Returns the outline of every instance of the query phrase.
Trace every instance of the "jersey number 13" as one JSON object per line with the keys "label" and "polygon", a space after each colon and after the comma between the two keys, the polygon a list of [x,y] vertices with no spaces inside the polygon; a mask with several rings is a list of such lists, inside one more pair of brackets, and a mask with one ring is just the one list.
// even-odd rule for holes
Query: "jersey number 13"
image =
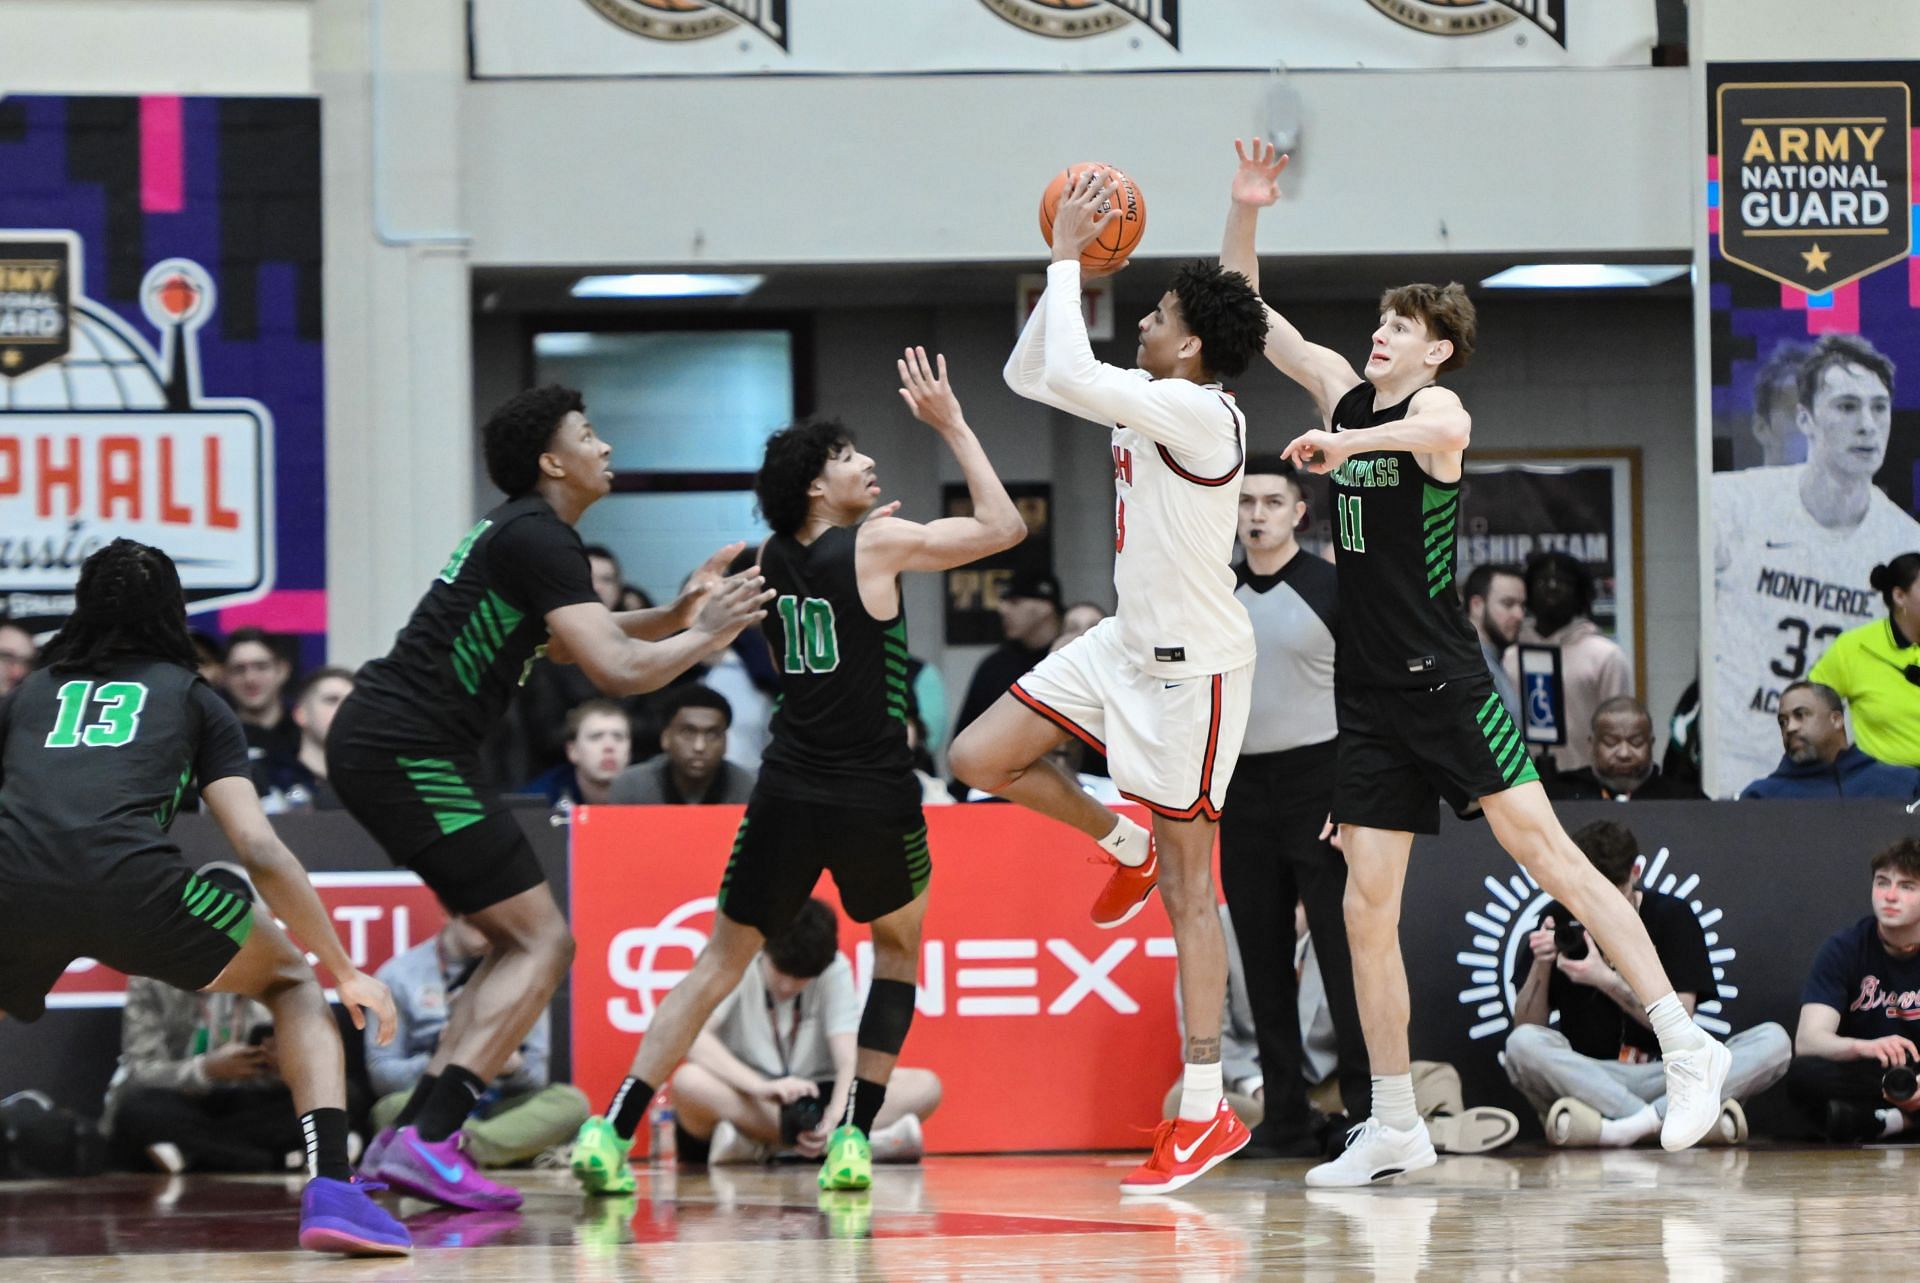
{"label": "jersey number 13", "polygon": [[[119,747],[131,742],[136,736],[140,717],[148,692],[145,684],[134,682],[107,682],[96,687],[94,682],[77,680],[64,683],[57,692],[59,707],[56,723],[45,742],[47,748],[98,747]],[[90,721],[85,720],[91,704],[100,706],[98,716]]]}

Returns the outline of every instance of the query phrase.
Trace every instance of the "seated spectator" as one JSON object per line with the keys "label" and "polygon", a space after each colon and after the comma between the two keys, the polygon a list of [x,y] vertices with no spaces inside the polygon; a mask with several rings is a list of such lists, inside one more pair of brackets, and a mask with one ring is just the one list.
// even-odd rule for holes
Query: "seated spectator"
{"label": "seated spectator", "polygon": [[613,782],[629,766],[632,744],[631,724],[625,710],[611,699],[595,698],[578,705],[567,714],[566,761],[529,782],[521,791],[542,795],[550,806],[567,810],[576,805],[608,803]]}
{"label": "seated spectator", "polygon": [[[844,1109],[854,1076],[861,1008],[849,963],[838,952],[836,915],[824,902],[810,898],[792,924],[768,941],[732,993],[718,1006],[671,1082],[683,1142],[677,1151],[682,1161],[696,1160],[703,1148],[711,1164],[758,1162],[789,1148],[809,1158],[819,1156]],[[896,1067],[870,1139],[875,1162],[917,1162],[924,1152],[921,1123],[939,1107],[942,1083],[930,1070]]]}
{"label": "seated spectator", "polygon": [[189,628],[188,635],[196,656],[196,671],[205,682],[224,698],[232,700],[225,688],[223,651],[218,642],[210,635],[202,630]]}
{"label": "seated spectator", "polygon": [[1548,797],[1559,800],[1640,800],[1699,799],[1704,796],[1698,788],[1687,782],[1668,779],[1653,759],[1654,728],[1649,711],[1634,697],[1620,696],[1603,702],[1593,715],[1590,730],[1591,766],[1553,776],[1544,781]]}
{"label": "seated spectator", "polygon": [[8,694],[32,670],[38,654],[37,645],[32,634],[20,624],[0,619],[0,697]]}
{"label": "seated spectator", "polygon": [[1561,551],[1545,551],[1530,555],[1524,571],[1528,617],[1517,638],[1519,644],[1507,650],[1502,662],[1510,681],[1524,694],[1519,668],[1520,645],[1550,646],[1560,650],[1563,713],[1568,731],[1566,743],[1546,750],[1557,771],[1573,771],[1590,765],[1590,740],[1578,730],[1590,726],[1594,712],[1609,698],[1633,693],[1633,673],[1621,646],[1604,636],[1590,614],[1598,590],[1590,569],[1576,557]]}
{"label": "seated spectator", "polygon": [[1920,1064],[1920,1049],[1914,1041],[1915,1020],[1920,1020],[1920,839],[1908,837],[1879,852],[1870,863],[1872,913],[1831,936],[1819,950],[1805,985],[1787,1088],[1792,1101],[1831,1142],[1850,1143],[1920,1134],[1920,1094],[1914,1071]]}
{"label": "seated spectator", "polygon": [[224,686],[242,723],[252,763],[274,757],[291,760],[299,755],[300,733],[288,714],[283,697],[293,671],[292,663],[262,629],[249,627],[236,630],[228,636],[223,661]]}
{"label": "seated spectator", "polygon": [[1910,800],[1920,793],[1920,769],[1879,762],[1850,743],[1841,699],[1833,689],[1815,682],[1795,681],[1781,695],[1776,716],[1785,753],[1773,774],[1754,781],[1739,793],[1740,800],[1789,798],[1882,797]]}
{"label": "seated spectator", "polygon": [[1502,662],[1503,654],[1516,642],[1525,617],[1526,601],[1525,581],[1518,567],[1489,563],[1476,566],[1461,587],[1462,599],[1479,640],[1482,653],[1497,692],[1517,726],[1524,722],[1513,677],[1509,676]]}
{"label": "seated spectator", "polygon": [[[1516,959],[1515,1028],[1506,1041],[1505,1067],[1509,1078],[1541,1114],[1550,1145],[1628,1147],[1659,1133],[1666,1108],[1664,1065],[1643,1005],[1564,907],[1550,902],[1528,940],[1529,952]],[[1636,908],[1681,1004],[1691,1016],[1701,998],[1719,995],[1704,931],[1692,909],[1677,897],[1634,888],[1645,866],[1636,837],[1613,821],[1597,821],[1571,835],[1590,862]],[[1721,1114],[1706,1143],[1735,1144],[1746,1141],[1748,1128],[1742,1102],[1765,1090],[1786,1074],[1792,1044],[1781,1026],[1768,1021],[1725,1040],[1732,1057]],[[1557,1029],[1548,1019],[1559,1012]]]}
{"label": "seated spectator", "polygon": [[[366,1068],[377,1098],[370,1119],[379,1133],[369,1152],[369,1167],[409,1114],[406,1109],[430,1063],[448,1019],[452,999],[486,955],[489,943],[479,930],[455,916],[432,938],[391,959],[378,971],[378,978],[392,990],[398,1021],[393,1040],[383,1047],[377,1043],[377,1021],[370,1023],[365,1041]],[[527,1162],[551,1147],[568,1141],[591,1111],[587,1096],[573,1085],[549,1082],[550,1018],[544,1012],[462,1126],[463,1148],[480,1166],[497,1167]]]}
{"label": "seated spectator", "polygon": [[1914,688],[1920,684],[1920,552],[1906,552],[1872,569],[1870,586],[1882,595],[1888,618],[1850,629],[1833,639],[1808,676],[1833,688],[1849,705],[1854,730],[1864,751],[1880,761],[1906,766],[1920,766],[1920,699]]}
{"label": "seated spectator", "polygon": [[[1337,1044],[1331,1012],[1308,930],[1303,905],[1296,905],[1295,917],[1299,1031],[1303,1047],[1302,1069],[1316,1120],[1304,1142],[1280,1146],[1263,1145],[1260,1131],[1241,1155],[1248,1158],[1315,1157],[1344,1133]],[[1417,1109],[1427,1124],[1437,1151],[1458,1154],[1479,1153],[1508,1144],[1518,1132],[1518,1120],[1508,1111],[1495,1107],[1464,1107],[1458,1072],[1449,1064],[1415,1060],[1411,1066]],[[1222,1022],[1221,1055],[1228,1104],[1249,1128],[1258,1128],[1265,1118],[1265,1080],[1240,951],[1227,905],[1218,907],[1226,939],[1229,970],[1227,1000]],[[1181,1086],[1177,1078],[1163,1103],[1163,1118],[1177,1115]],[[1184,1013],[1177,984],[1174,993],[1184,1043]]]}
{"label": "seated spectator", "polygon": [[730,703],[716,691],[694,683],[672,688],[660,705],[665,724],[660,734],[660,756],[625,769],[613,780],[606,800],[618,804],[746,804],[757,775],[727,760],[724,755],[731,718]]}
{"label": "seated spectator", "polygon": [[301,732],[299,756],[291,760],[271,758],[253,764],[253,779],[268,815],[293,810],[338,810],[342,806],[326,780],[325,744],[335,712],[354,686],[353,672],[340,667],[323,667],[308,675],[299,687],[293,700],[292,719]]}
{"label": "seated spectator", "polygon": [[980,661],[970,681],[961,709],[952,729],[956,736],[1008,691],[1015,682],[1044,658],[1063,629],[1059,583],[1049,574],[1016,573],[999,597],[997,609],[1005,641]]}
{"label": "seated spectator", "polygon": [[[123,1165],[150,1165],[164,1172],[267,1172],[288,1170],[304,1164],[305,1143],[290,1092],[279,1072],[271,1014],[263,1005],[231,993],[188,992],[147,977],[130,977],[122,1017],[122,1053],[106,1094],[102,1126],[110,1135],[115,1158]],[[205,881],[250,898],[253,889],[238,866],[214,861],[197,871]]]}

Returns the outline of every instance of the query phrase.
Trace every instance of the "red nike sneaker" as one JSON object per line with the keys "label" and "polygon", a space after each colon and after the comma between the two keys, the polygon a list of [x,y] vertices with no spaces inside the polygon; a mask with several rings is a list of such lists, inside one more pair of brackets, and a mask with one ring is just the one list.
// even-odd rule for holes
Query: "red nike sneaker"
{"label": "red nike sneaker", "polygon": [[1156,887],[1159,869],[1156,846],[1150,841],[1148,857],[1140,866],[1125,866],[1103,851],[1101,856],[1113,865],[1113,872],[1094,903],[1091,914],[1093,923],[1098,927],[1106,929],[1116,928],[1128,921],[1143,908]]}
{"label": "red nike sneaker", "polygon": [[1223,1098],[1213,1118],[1204,1123],[1178,1119],[1165,1121],[1156,1129],[1153,1149],[1149,1159],[1122,1181],[1122,1194],[1163,1194],[1182,1188],[1247,1145],[1252,1135]]}

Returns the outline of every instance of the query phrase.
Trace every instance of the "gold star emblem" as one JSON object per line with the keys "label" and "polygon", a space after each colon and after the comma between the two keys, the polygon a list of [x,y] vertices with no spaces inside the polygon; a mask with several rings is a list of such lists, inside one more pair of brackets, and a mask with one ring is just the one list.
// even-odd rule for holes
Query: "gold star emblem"
{"label": "gold star emblem", "polygon": [[1822,250],[1816,241],[1808,251],[1802,252],[1802,256],[1806,263],[1806,267],[1809,272],[1826,272],[1830,252]]}
{"label": "gold star emblem", "polygon": [[0,357],[0,365],[8,369],[17,368],[22,362],[24,358],[18,349],[7,349]]}

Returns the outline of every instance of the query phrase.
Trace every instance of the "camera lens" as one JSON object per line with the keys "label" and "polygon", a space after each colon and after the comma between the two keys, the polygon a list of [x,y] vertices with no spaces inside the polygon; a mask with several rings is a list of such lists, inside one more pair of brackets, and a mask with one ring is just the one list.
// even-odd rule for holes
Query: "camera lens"
{"label": "camera lens", "polygon": [[1902,1101],[1910,1099],[1920,1087],[1920,1077],[1912,1066],[1900,1065],[1886,1069],[1883,1075],[1881,1083],[1883,1093],[1889,1100]]}

